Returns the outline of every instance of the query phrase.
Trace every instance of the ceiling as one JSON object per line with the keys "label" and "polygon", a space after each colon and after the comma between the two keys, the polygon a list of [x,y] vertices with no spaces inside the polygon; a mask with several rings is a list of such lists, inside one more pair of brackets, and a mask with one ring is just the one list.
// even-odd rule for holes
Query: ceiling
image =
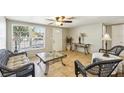
{"label": "ceiling", "polygon": [[[72,16],[75,18],[71,20],[74,22],[70,23],[65,23],[62,27],[70,28],[78,26],[91,24],[102,23],[109,25],[112,24],[124,23],[124,16]],[[53,18],[55,16],[6,16],[7,19],[12,20],[27,22],[40,24],[47,25],[52,22],[49,21],[45,19],[49,18]],[[52,24],[52,26],[57,26],[54,24]]]}

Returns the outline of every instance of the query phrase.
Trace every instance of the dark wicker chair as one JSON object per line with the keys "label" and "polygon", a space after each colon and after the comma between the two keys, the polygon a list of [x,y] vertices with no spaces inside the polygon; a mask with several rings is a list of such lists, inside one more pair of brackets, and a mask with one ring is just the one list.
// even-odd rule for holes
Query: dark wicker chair
{"label": "dark wicker chair", "polygon": [[105,53],[107,50],[107,53],[114,55],[119,56],[122,51],[124,50],[124,46],[118,45],[119,46],[115,46],[108,50],[103,49],[99,49],[99,52]]}
{"label": "dark wicker chair", "polygon": [[33,63],[29,63],[22,66],[18,68],[14,69],[8,68],[7,65],[10,57],[13,57],[21,55],[27,56],[27,53],[25,52],[17,53],[13,53],[7,50],[3,49],[1,49],[0,52],[0,71],[3,77],[13,76],[20,77],[24,77],[32,75],[34,78],[35,76],[35,67]]}
{"label": "dark wicker chair", "polygon": [[89,76],[87,75],[90,74],[97,77],[97,76],[100,77],[107,77],[111,76],[112,73],[118,65],[122,60],[123,59],[116,60],[106,61],[102,61],[99,59],[95,58],[93,61],[93,63],[85,67],[77,60],[73,63],[75,63],[75,74],[77,78],[79,74],[83,75],[85,77]]}

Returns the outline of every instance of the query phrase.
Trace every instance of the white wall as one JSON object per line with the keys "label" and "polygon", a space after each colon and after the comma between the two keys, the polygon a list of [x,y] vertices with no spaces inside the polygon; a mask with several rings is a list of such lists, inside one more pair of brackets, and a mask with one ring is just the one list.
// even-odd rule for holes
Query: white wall
{"label": "white wall", "polygon": [[124,25],[114,25],[116,26],[112,26],[112,46],[120,45],[124,45]]}
{"label": "white wall", "polygon": [[[112,35],[112,47],[115,46],[120,45],[124,46],[124,25],[114,25],[113,24],[111,33]],[[124,51],[119,55],[124,56]]]}
{"label": "white wall", "polygon": [[[71,28],[69,31],[69,36],[70,36],[73,38],[73,42],[76,43],[78,43],[78,39],[80,35],[80,33],[86,33],[87,37],[85,37],[84,43],[88,43],[92,45],[91,46],[90,52],[98,52],[99,49],[102,48],[102,24],[94,24],[90,25],[87,25],[74,28]],[[84,49],[79,49],[79,51],[82,51]]]}
{"label": "white wall", "polygon": [[6,19],[4,17],[0,16],[0,49],[6,49]]}
{"label": "white wall", "polygon": [[62,29],[58,28],[53,28],[52,39],[53,52],[54,51],[62,51]]}
{"label": "white wall", "polygon": [[65,52],[66,49],[66,38],[69,34],[69,29],[65,28],[67,29],[63,29],[62,34],[62,47]]}

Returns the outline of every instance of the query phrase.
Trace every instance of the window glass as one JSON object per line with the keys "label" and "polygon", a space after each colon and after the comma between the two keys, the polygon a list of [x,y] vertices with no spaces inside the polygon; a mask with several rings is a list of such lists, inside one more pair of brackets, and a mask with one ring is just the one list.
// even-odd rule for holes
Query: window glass
{"label": "window glass", "polygon": [[13,25],[13,29],[12,44],[12,50],[16,51],[20,51],[33,49],[38,48],[45,48],[45,27],[39,26],[34,26],[20,25]]}

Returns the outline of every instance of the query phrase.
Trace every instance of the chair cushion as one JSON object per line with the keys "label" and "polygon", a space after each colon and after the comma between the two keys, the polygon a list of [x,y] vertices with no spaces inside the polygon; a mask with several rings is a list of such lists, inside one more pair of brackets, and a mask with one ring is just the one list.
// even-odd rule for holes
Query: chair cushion
{"label": "chair cushion", "polygon": [[16,69],[21,67],[29,63],[29,60],[27,56],[23,54],[19,55],[18,55],[10,57],[9,58],[7,65],[8,68],[12,69]]}

